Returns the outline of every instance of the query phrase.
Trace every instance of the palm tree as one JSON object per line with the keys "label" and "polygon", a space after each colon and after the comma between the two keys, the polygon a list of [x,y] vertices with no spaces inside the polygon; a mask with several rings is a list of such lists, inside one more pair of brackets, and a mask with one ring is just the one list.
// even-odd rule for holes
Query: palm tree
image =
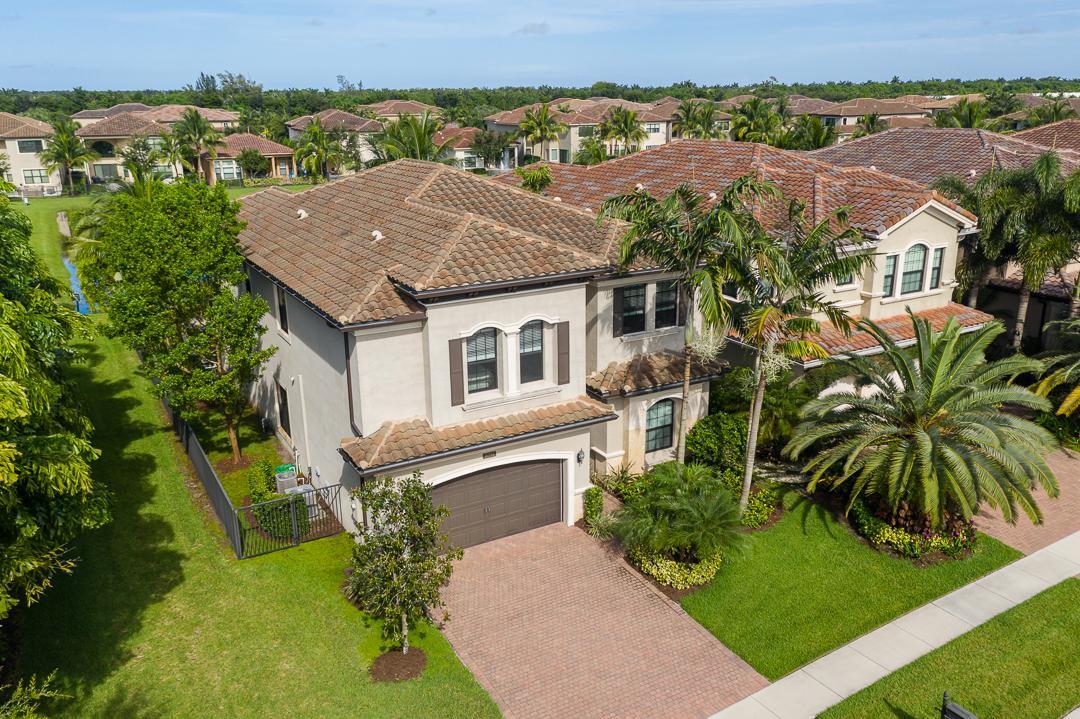
{"label": "palm tree", "polygon": [[546,150],[547,142],[557,140],[561,134],[568,130],[568,126],[560,121],[552,114],[548,105],[544,104],[526,111],[520,124],[520,130],[531,147],[540,142],[541,147],[541,154],[544,160],[548,159]]}
{"label": "palm tree", "polygon": [[783,122],[781,118],[772,108],[768,101],[758,98],[752,98],[738,106],[732,111],[731,132],[732,139],[739,141],[765,143],[771,143],[783,129]]}
{"label": "palm tree", "polygon": [[749,209],[750,203],[776,192],[771,186],[750,176],[735,180],[716,201],[697,192],[688,184],[681,185],[665,198],[657,199],[642,188],[631,193],[610,198],[602,204],[598,217],[616,217],[627,221],[630,225],[622,238],[618,264],[621,271],[640,258],[647,258],[654,266],[675,275],[680,297],[685,303],[684,353],[682,397],[676,457],[681,464],[685,459],[685,435],[693,349],[697,336],[695,329],[695,309],[700,310],[706,326],[716,327],[728,316],[729,309],[711,266],[728,247],[742,242],[741,236],[754,221]]}
{"label": "palm tree", "polygon": [[794,149],[807,150],[813,150],[831,146],[836,143],[837,135],[835,126],[825,124],[819,116],[801,115],[796,120],[792,128]]}
{"label": "palm tree", "polygon": [[307,174],[330,179],[331,167],[341,160],[342,154],[341,144],[326,131],[318,117],[314,117],[297,140],[297,144],[294,153],[294,160],[301,165]]}
{"label": "palm tree", "polygon": [[888,122],[877,113],[870,113],[860,117],[857,122],[855,131],[852,136],[856,138],[862,137],[877,133],[888,129]]}
{"label": "palm tree", "polygon": [[39,159],[46,165],[47,172],[61,171],[62,178],[68,185],[70,195],[74,196],[75,192],[72,170],[77,166],[84,166],[96,159],[98,155],[84,144],[82,140],[76,133],[78,127],[71,119],[64,119],[54,124],[54,133],[48,140],[46,145],[38,155]]}
{"label": "palm tree", "polygon": [[215,130],[207,119],[193,107],[189,107],[184,112],[180,120],[173,128],[173,132],[180,140],[184,144],[192,149],[197,180],[202,178],[201,157],[204,151],[208,152],[211,159],[216,158],[216,147],[221,139],[221,135]]}
{"label": "palm tree", "polygon": [[408,115],[399,115],[398,120],[385,124],[383,130],[373,140],[376,158],[373,164],[400,159],[409,158],[448,164],[453,164],[454,160],[450,155],[449,150],[452,139],[436,142],[436,135],[443,126],[441,120],[426,111],[419,117]]}
{"label": "palm tree", "polygon": [[862,248],[862,235],[848,224],[845,211],[838,209],[815,224],[807,221],[802,204],[791,201],[788,214],[790,221],[782,233],[768,232],[758,223],[752,232],[739,234],[714,264],[723,281],[736,285],[739,301],[733,305],[732,325],[739,342],[754,352],[753,378],[754,386],[749,415],[748,437],[740,509],[745,512],[753,477],[762,406],[771,368],[779,361],[828,358],[828,352],[812,337],[823,329],[817,316],[824,315],[836,329],[846,334],[850,332],[852,321],[845,311],[821,293],[820,287],[835,285],[846,277],[859,276],[873,261],[872,253]]}
{"label": "palm tree", "polygon": [[699,110],[702,105],[689,98],[681,101],[673,116],[672,130],[677,137],[686,138],[693,138],[700,137],[699,133],[701,128],[698,118]]}
{"label": "palm tree", "polygon": [[648,138],[648,134],[639,120],[636,112],[619,106],[613,106],[602,124],[607,139],[613,140],[615,144],[615,154],[620,154],[618,150],[620,141],[622,144],[622,154],[627,155],[632,153],[643,142]]}
{"label": "palm tree", "polygon": [[951,107],[935,115],[935,126],[941,128],[979,128],[986,127],[989,113],[989,104],[984,101],[971,101],[967,98],[961,98]]}
{"label": "palm tree", "polygon": [[192,169],[192,164],[187,157],[188,149],[183,140],[173,133],[166,132],[161,135],[158,151],[162,160],[170,164],[176,177],[181,176],[180,168]]}
{"label": "palm tree", "polygon": [[1030,490],[1038,484],[1052,497],[1058,495],[1057,481],[1042,457],[1057,445],[1051,434],[1031,421],[1001,409],[1006,405],[1044,412],[1051,404],[1027,389],[1011,384],[1012,377],[1041,369],[1041,362],[1019,355],[988,363],[984,351],[1004,329],[995,322],[967,334],[953,318],[936,334],[928,321],[910,314],[916,341],[914,348],[902,348],[883,330],[868,319],[859,326],[872,335],[883,351],[882,359],[855,356],[841,361],[860,386],[873,388],[875,392],[843,391],[812,400],[803,409],[803,420],[784,452],[793,459],[808,451],[814,454],[803,469],[810,474],[810,490],[821,481],[850,486],[849,508],[861,496],[870,496],[885,505],[893,517],[912,512],[932,530],[947,526],[950,518],[971,519],[984,501],[1000,509],[1006,521],[1016,522],[1018,504],[1035,524],[1041,522],[1041,515]]}
{"label": "palm tree", "polygon": [[582,141],[578,151],[574,154],[573,163],[581,165],[594,165],[606,161],[609,157],[606,145],[600,137],[595,135],[588,137]]}
{"label": "palm tree", "polygon": [[1066,99],[1059,97],[1041,105],[1034,107],[1029,111],[1026,123],[1029,127],[1033,127],[1075,117],[1078,115]]}

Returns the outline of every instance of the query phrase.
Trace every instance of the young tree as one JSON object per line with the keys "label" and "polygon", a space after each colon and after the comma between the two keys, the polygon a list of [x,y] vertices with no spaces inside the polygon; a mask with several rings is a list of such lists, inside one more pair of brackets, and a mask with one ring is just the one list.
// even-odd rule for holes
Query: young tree
{"label": "young tree", "polygon": [[74,195],[73,169],[78,166],[85,165],[97,158],[97,154],[83,143],[82,139],[76,135],[77,126],[69,119],[65,119],[54,124],[54,133],[47,141],[46,146],[38,155],[42,162],[46,164],[46,169],[50,172],[60,169],[63,177],[69,187],[69,194]]}
{"label": "young tree", "polygon": [[505,150],[510,146],[514,139],[513,134],[508,132],[502,132],[480,129],[475,134],[473,140],[473,149],[484,162],[486,166],[498,165],[502,160]]}
{"label": "young tree", "polygon": [[[395,479],[386,477],[367,479],[353,494],[360,502],[368,524],[360,529],[351,560],[352,572],[347,580],[346,593],[350,599],[382,621],[383,636],[390,641],[399,642],[403,653],[409,652],[409,630],[426,619],[431,611],[444,607],[439,589],[449,581],[454,562],[464,555],[460,548],[450,547],[440,528],[449,511],[445,506],[433,507],[429,485],[417,473],[408,478]],[[444,611],[442,620],[450,618]]]}
{"label": "young tree", "polygon": [[160,153],[147,137],[140,136],[132,139],[130,143],[121,150],[119,154],[123,160],[123,165],[137,180],[149,178],[153,172],[153,168],[161,159]]}
{"label": "young tree", "polygon": [[240,151],[236,157],[236,161],[241,168],[245,177],[255,177],[260,176],[268,172],[270,165],[269,159],[265,157],[252,147],[248,147]]}
{"label": "young tree", "polygon": [[516,167],[515,174],[522,178],[521,186],[525,189],[535,193],[540,194],[552,183],[553,179],[551,175],[550,168],[546,165],[539,165],[532,167]]}

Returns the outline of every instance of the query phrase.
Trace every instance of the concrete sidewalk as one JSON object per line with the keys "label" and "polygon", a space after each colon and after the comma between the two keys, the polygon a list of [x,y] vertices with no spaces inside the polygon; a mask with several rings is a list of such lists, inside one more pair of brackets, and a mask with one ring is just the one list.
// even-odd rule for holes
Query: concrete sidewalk
{"label": "concrete sidewalk", "polygon": [[821,712],[894,671],[1046,589],[1070,577],[1080,576],[1080,532],[1076,532],[976,581],[906,614],[797,670],[754,694],[714,715],[712,719],[811,719]]}

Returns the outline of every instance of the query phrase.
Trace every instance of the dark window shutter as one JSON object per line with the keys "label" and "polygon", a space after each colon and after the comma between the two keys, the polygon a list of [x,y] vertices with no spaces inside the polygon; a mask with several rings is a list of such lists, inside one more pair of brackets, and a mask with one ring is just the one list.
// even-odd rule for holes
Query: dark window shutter
{"label": "dark window shutter", "polygon": [[617,287],[613,289],[613,337],[619,337],[623,335],[623,297],[622,288]]}
{"label": "dark window shutter", "polygon": [[566,321],[557,323],[556,328],[557,334],[556,338],[557,354],[557,384],[561,385],[570,383],[570,343],[569,322]]}
{"label": "dark window shutter", "polygon": [[683,327],[686,323],[686,314],[688,307],[688,299],[684,290],[680,286],[678,294],[677,324]]}
{"label": "dark window shutter", "polygon": [[459,338],[449,340],[450,364],[450,373],[451,405],[456,406],[464,404],[464,381],[463,358],[462,344],[464,340]]}

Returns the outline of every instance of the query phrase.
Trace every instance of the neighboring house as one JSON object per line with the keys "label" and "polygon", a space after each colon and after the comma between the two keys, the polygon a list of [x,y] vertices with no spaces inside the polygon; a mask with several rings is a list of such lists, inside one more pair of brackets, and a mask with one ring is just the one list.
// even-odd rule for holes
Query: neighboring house
{"label": "neighboring house", "polygon": [[[1022,130],[1028,127],[1028,116],[1033,108],[1046,104],[1058,98],[1054,96],[1050,97],[1034,96],[1029,96],[1035,99],[1029,101],[1025,101],[1025,108],[1015,112],[1003,115],[1001,119],[1007,122],[1006,128],[1012,130]],[[1080,97],[1070,97],[1059,98],[1064,99],[1074,112],[1080,115]]]}
{"label": "neighboring house", "polygon": [[[678,435],[684,307],[667,275],[640,265],[632,275],[617,276],[614,267],[624,225],[616,221],[597,222],[593,213],[441,164],[399,159],[296,194],[273,188],[242,198],[240,245],[249,264],[250,288],[271,306],[264,342],[278,347],[252,397],[293,450],[299,466],[318,484],[356,484],[365,477],[406,475],[421,469],[437,500],[452,510],[446,526],[453,541],[465,546],[553,522],[572,522],[581,516],[581,495],[590,484],[590,471],[629,462],[638,469],[670,458]],[[690,424],[708,411],[708,383],[718,368],[695,365]],[[362,516],[356,506],[346,525]]]}
{"label": "neighboring house", "polygon": [[[702,193],[721,193],[733,180],[749,174],[775,183],[790,197],[804,202],[809,216],[819,218],[838,208],[849,207],[848,220],[874,248],[875,264],[861,276],[834,287],[820,288],[824,295],[854,316],[884,323],[891,335],[911,326],[903,317],[908,309],[931,320],[936,328],[953,316],[969,331],[990,321],[990,315],[953,303],[959,238],[974,229],[977,218],[924,185],[864,167],[839,167],[799,153],[752,143],[690,140],[681,140],[662,147],[593,166],[551,166],[553,181],[544,194],[596,213],[605,199],[642,187],[656,196],[663,196],[686,182]],[[876,345],[865,331],[846,338],[821,317],[824,323],[820,342],[834,356],[875,351]],[[521,178],[502,176],[498,180],[511,183]],[[895,338],[907,342],[911,337],[896,333]],[[821,362],[807,361],[801,365],[808,368]]]}
{"label": "neighboring house", "polygon": [[914,104],[892,100],[884,100],[869,98],[859,98],[830,104],[805,114],[821,117],[825,124],[835,126],[840,139],[844,140],[854,133],[861,117],[873,114],[879,115],[885,121],[891,123],[901,120],[923,122],[928,125],[933,123],[929,119],[930,112]]}
{"label": "neighboring house", "polygon": [[7,156],[10,166],[10,171],[3,179],[14,184],[18,192],[25,195],[44,195],[59,194],[62,190],[63,179],[58,171],[49,172],[38,154],[46,147],[54,129],[47,123],[31,118],[0,112],[0,154]]}
{"label": "neighboring house", "polygon": [[254,149],[269,161],[269,170],[265,176],[287,180],[296,176],[296,165],[292,148],[261,136],[248,133],[235,133],[224,137],[212,157],[209,152],[204,152],[201,159],[204,175],[212,185],[221,180],[237,180],[245,177],[242,169],[236,159],[244,149]]}
{"label": "neighboring house", "polygon": [[152,109],[151,106],[137,102],[131,103],[123,103],[112,106],[108,108],[98,109],[88,109],[80,111],[72,115],[71,119],[75,121],[79,126],[85,126],[120,113],[127,112],[143,112]]}
{"label": "neighboring house", "polygon": [[831,101],[795,94],[787,96],[789,112],[790,116],[795,117],[803,115],[811,114],[831,105]]}
{"label": "neighboring house", "polygon": [[81,127],[86,127],[121,114],[137,114],[146,120],[169,126],[179,122],[186,111],[191,108],[195,109],[205,118],[215,130],[222,132],[235,127],[239,119],[239,114],[233,111],[216,108],[204,108],[191,105],[171,104],[156,106],[148,106],[141,103],[125,103],[105,109],[86,110],[73,114],[72,119]]}
{"label": "neighboring house", "polygon": [[[673,116],[677,105],[668,104],[658,107],[650,104],[600,97],[586,99],[559,98],[547,103],[536,103],[497,113],[485,118],[487,129],[511,133],[518,137],[517,150],[517,161],[519,165],[526,155],[540,157],[546,150],[547,156],[540,158],[553,163],[571,163],[583,140],[596,134],[598,126],[608,115],[612,107],[618,106],[634,111],[648,136],[638,149],[649,149],[671,142]],[[528,111],[537,109],[544,104],[548,105],[553,118],[568,127],[555,141],[530,143],[522,136],[520,125]],[[609,150],[614,154],[621,149],[608,142]]]}
{"label": "neighboring house", "polygon": [[1072,118],[1035,127],[1015,133],[1012,137],[1056,150],[1080,152],[1080,118]]}
{"label": "neighboring house", "polygon": [[435,116],[442,115],[439,107],[412,100],[392,99],[364,105],[357,107],[358,112],[371,115],[377,119],[385,121],[396,120],[401,116],[409,115],[419,117],[426,113]]}
{"label": "neighboring house", "polygon": [[[672,138],[679,137],[679,133],[674,130],[674,123],[676,119],[678,109],[683,101],[672,97],[666,97],[653,103],[653,111],[662,115],[672,118]],[[706,104],[711,103],[715,105],[714,115],[717,130],[725,135],[730,130],[731,114],[725,111],[726,106],[722,106],[718,103],[704,98],[691,98],[695,104]]]}
{"label": "neighboring house", "polygon": [[479,128],[449,125],[436,132],[433,140],[437,144],[448,143],[447,148],[449,155],[454,161],[455,165],[463,169],[472,170],[476,169],[480,170],[487,169],[484,160],[476,154],[473,148],[474,137]]}
{"label": "neighboring house", "polygon": [[[130,179],[130,174],[124,166],[121,151],[137,138],[145,137],[152,143],[159,142],[161,137],[169,131],[169,125],[152,120],[145,112],[122,112],[103,119],[96,119],[93,123],[80,127],[75,133],[99,156],[89,165],[88,174],[91,182],[104,183]],[[167,179],[184,173],[183,167],[162,163],[153,169]]]}
{"label": "neighboring house", "polygon": [[[327,109],[311,115],[306,115],[295,118],[286,122],[289,141],[298,140],[314,119],[318,118],[324,129],[331,132],[337,132],[343,135],[355,135],[361,140],[360,151],[360,158],[364,163],[374,159],[375,155],[372,145],[372,140],[376,134],[382,131],[383,123],[377,120],[363,117],[344,111],[336,109]],[[343,136],[342,143],[346,142]]]}

